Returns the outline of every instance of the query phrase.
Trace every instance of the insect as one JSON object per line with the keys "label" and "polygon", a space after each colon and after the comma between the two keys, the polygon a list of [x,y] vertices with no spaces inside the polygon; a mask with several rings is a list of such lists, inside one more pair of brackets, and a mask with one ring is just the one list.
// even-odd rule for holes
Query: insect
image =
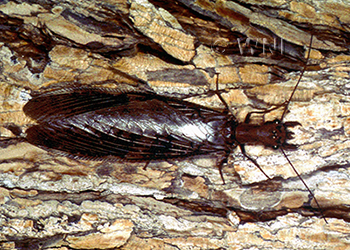
{"label": "insect", "polygon": [[[289,144],[288,140],[293,138],[293,134],[288,128],[299,126],[300,122],[282,122],[285,113],[304,72],[304,68],[291,96],[284,104],[284,111],[281,118],[258,125],[250,124],[251,112],[247,115],[244,122],[240,123],[229,111],[228,105],[217,90],[216,94],[225,106],[224,110],[220,111],[175,98],[162,96],[147,90],[134,90],[114,89],[83,86],[51,89],[41,92],[31,92],[32,99],[22,108],[25,114],[36,121],[36,125],[29,127],[24,134],[24,139],[34,145],[63,155],[80,159],[101,160],[117,160],[138,161],[165,160],[173,158],[183,158],[196,155],[216,155],[220,176],[225,184],[222,168],[233,149],[239,147],[243,155],[262,171],[266,178],[270,179],[256,161],[246,153],[245,144],[259,145],[280,150],[311,195],[315,198],[311,191],[302,179],[286,155],[283,149],[296,149],[295,145]],[[320,204],[315,200],[320,209]]]}

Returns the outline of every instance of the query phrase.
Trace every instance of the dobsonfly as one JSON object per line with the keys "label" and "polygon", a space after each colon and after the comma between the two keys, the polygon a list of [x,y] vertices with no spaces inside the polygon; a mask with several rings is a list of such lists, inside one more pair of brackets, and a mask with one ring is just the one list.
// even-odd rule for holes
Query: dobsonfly
{"label": "dobsonfly", "polygon": [[[24,113],[37,122],[29,128],[19,137],[34,145],[47,150],[57,152],[62,155],[80,159],[101,160],[111,161],[115,160],[138,161],[165,160],[175,158],[183,158],[191,156],[216,154],[217,158],[217,165],[221,178],[225,184],[222,168],[233,149],[239,147],[243,155],[248,159],[269,179],[271,178],[265,173],[256,160],[247,154],[245,148],[246,144],[261,145],[268,148],[279,149],[313,198],[321,212],[323,219],[327,222],[319,204],[312,192],[303,180],[287,156],[284,150],[297,148],[287,142],[294,137],[289,128],[300,125],[300,122],[282,122],[294,93],[298,86],[306,68],[306,63],[288,100],[282,104],[284,110],[280,119],[266,122],[260,125],[250,124],[250,118],[252,113],[248,113],[243,123],[238,122],[234,115],[230,114],[229,107],[218,90],[218,74],[216,83],[217,87],[215,93],[226,108],[222,112],[180,99],[159,95],[147,90],[124,90],[83,86],[77,87],[55,88],[38,92],[32,91],[31,98],[23,108]],[[311,39],[307,59],[311,51],[312,38]]]}

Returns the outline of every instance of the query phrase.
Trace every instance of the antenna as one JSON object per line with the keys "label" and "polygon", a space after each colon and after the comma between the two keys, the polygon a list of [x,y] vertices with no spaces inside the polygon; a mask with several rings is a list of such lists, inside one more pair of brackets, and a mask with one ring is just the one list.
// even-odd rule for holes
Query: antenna
{"label": "antenna", "polygon": [[[313,193],[302,178],[292,163],[287,156],[282,146],[281,145],[280,149],[283,155],[284,155],[288,162],[291,167],[296,174],[307,190],[315,201],[315,202],[321,213],[321,215],[325,222],[328,224],[321,207]],[[287,110],[288,110],[288,106],[291,101],[292,98],[295,93],[298,86],[306,69],[308,60],[309,60],[311,50],[313,35],[311,35],[309,48],[307,56],[306,62],[302,70],[299,78],[289,98],[286,102],[285,108],[281,117],[281,121],[282,121],[285,115]]]}
{"label": "antenna", "polygon": [[321,215],[325,222],[328,224],[328,223],[325,217],[321,207],[318,202],[312,191],[309,188],[305,182],[301,177],[300,175],[292,163],[287,156],[285,152],[281,146],[280,149],[282,153],[285,157],[287,160],[289,164],[292,168],[293,170],[297,175],[300,180],[306,188],[307,190],[315,201],[315,202],[321,213]]}
{"label": "antenna", "polygon": [[308,53],[307,57],[306,62],[300,74],[300,76],[289,98],[286,102],[285,108],[283,112],[280,120],[282,121],[288,109],[288,106],[291,101],[291,100],[294,95],[299,84],[306,69],[308,60],[309,60],[311,49],[313,37],[313,35],[311,35],[309,47]]}

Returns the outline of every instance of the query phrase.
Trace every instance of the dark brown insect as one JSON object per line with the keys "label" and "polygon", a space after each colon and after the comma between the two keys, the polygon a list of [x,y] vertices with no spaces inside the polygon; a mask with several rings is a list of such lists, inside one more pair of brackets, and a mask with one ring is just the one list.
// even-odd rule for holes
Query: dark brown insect
{"label": "dark brown insect", "polygon": [[294,134],[288,129],[301,124],[297,122],[282,122],[289,103],[299,83],[305,69],[305,67],[289,100],[285,102],[285,109],[281,119],[258,125],[249,124],[251,113],[247,115],[245,121],[241,124],[229,111],[228,106],[217,90],[217,95],[226,107],[224,111],[219,111],[179,99],[162,96],[146,90],[125,90],[82,86],[54,89],[42,92],[32,92],[32,98],[23,108],[25,114],[35,120],[37,124],[25,130],[25,140],[36,146],[68,156],[81,159],[110,160],[122,159],[129,161],[137,161],[164,160],[172,158],[182,158],[195,155],[202,155],[215,154],[218,158],[217,164],[223,181],[222,167],[232,150],[239,146],[243,154],[260,169],[265,176],[270,179],[255,160],[246,153],[245,145],[261,145],[275,149],[279,148],[312,196],[315,198],[310,190],[295,169],[285,154],[283,149],[293,149],[297,147],[287,142]]}

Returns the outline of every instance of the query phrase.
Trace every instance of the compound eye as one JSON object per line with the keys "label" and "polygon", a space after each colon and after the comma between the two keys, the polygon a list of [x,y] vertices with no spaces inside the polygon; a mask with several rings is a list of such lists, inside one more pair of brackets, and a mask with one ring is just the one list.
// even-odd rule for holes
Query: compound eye
{"label": "compound eye", "polygon": [[278,145],[274,145],[273,148],[274,149],[278,149],[280,147]]}

